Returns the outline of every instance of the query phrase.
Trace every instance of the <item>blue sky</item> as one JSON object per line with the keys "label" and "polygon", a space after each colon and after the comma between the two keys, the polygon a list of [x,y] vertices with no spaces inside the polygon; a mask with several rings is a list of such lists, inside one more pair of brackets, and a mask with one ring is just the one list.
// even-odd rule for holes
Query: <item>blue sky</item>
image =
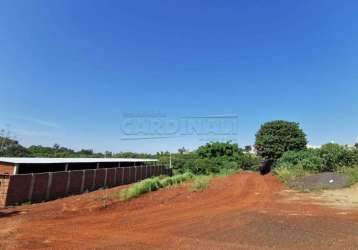
{"label": "blue sky", "polygon": [[0,2],[0,85],[2,94],[0,100],[0,127],[9,129],[16,138],[26,145],[36,144],[51,145],[55,143],[74,148],[92,148],[96,150],[152,152],[166,150],[174,151],[182,146],[192,149],[205,142],[196,136],[180,136],[175,138],[146,140],[122,140],[123,134],[121,127],[126,113],[161,113],[174,120],[184,116],[197,116],[235,114],[239,117],[238,134],[233,137],[242,146],[253,143],[256,131],[263,122],[278,119],[297,121],[305,131],[311,144],[317,145],[331,141],[347,144],[355,143],[358,133],[358,83],[358,2],[321,0],[303,1],[119,1],[72,1],[66,0],[8,1]]}

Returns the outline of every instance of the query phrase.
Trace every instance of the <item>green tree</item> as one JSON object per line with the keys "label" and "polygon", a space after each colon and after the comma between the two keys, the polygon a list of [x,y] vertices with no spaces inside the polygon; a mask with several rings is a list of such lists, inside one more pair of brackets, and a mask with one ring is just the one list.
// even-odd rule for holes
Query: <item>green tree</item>
{"label": "green tree", "polygon": [[258,132],[257,131],[256,138],[255,147],[258,154],[264,158],[276,160],[281,157],[284,152],[291,151],[297,151],[302,150],[306,148],[307,142],[306,136],[303,131],[299,128],[299,124],[295,122],[291,122],[279,120],[273,121],[263,124]]}
{"label": "green tree", "polygon": [[237,144],[234,144],[230,142],[220,143],[222,142],[212,142],[198,148],[197,152],[200,158],[211,158],[222,157],[226,157],[233,160],[237,158],[242,152],[242,151],[238,146]]}
{"label": "green tree", "polygon": [[25,157],[29,155],[29,153],[27,149],[18,143],[18,141],[3,137],[0,136],[0,156],[9,157]]}

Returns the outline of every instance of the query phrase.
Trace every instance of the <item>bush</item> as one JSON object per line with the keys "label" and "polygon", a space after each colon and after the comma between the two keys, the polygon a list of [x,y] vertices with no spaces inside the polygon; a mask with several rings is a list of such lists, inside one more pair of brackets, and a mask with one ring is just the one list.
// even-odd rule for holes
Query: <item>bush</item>
{"label": "bush", "polygon": [[351,178],[354,183],[358,181],[358,150],[355,148],[351,148],[332,143],[323,145],[320,149],[310,149],[299,151],[290,151],[286,152],[277,160],[276,164],[276,168],[279,168],[278,172],[282,175],[289,174],[288,172],[295,171],[297,168],[299,173],[301,168],[305,172],[313,173],[330,171],[331,172],[337,171],[346,173]]}
{"label": "bush", "polygon": [[[216,142],[212,143],[208,143],[204,146],[199,147],[197,151],[189,153],[176,154],[172,154],[172,164],[175,175],[187,172],[191,172],[197,175],[202,175],[215,174],[219,173],[225,169],[240,170],[238,169],[251,170],[257,169],[260,163],[260,158],[252,154],[245,152],[236,145],[229,142],[224,143]],[[169,153],[164,153],[159,155],[159,162],[166,165],[169,161]]]}
{"label": "bush", "polygon": [[259,155],[265,158],[276,160],[281,157],[284,152],[291,151],[297,151],[305,149],[307,143],[306,136],[300,128],[298,123],[278,120],[279,121],[274,121],[263,124],[258,132],[257,131],[256,138],[255,147]]}
{"label": "bush", "polygon": [[338,144],[330,143],[324,145],[317,151],[319,152],[319,156],[323,159],[324,164],[324,168],[323,171],[336,171],[338,168],[346,166],[348,167],[353,165],[358,164],[358,158],[357,160],[358,155],[356,149],[349,149],[345,147]]}
{"label": "bush", "polygon": [[289,167],[281,165],[281,166],[276,167],[273,171],[275,175],[277,175],[280,180],[286,183],[289,183],[287,182],[297,179],[295,178],[303,177],[310,174],[310,172],[306,170],[305,171],[301,165],[297,165],[294,167]]}
{"label": "bush", "polygon": [[277,167],[283,167],[289,169],[299,166],[299,167],[303,167],[301,168],[306,171],[317,172],[321,172],[324,168],[324,162],[323,160],[318,154],[315,150],[304,150],[300,151],[289,151],[284,153],[278,160],[276,164]]}
{"label": "bush", "polygon": [[250,153],[245,153],[240,156],[237,161],[238,163],[239,168],[243,169],[244,170],[251,170],[256,171],[258,170],[262,159],[259,157]]}
{"label": "bush", "polygon": [[220,171],[220,160],[216,159],[196,159],[193,166],[195,168],[191,169],[192,172],[197,175],[207,175],[213,173],[219,173]]}
{"label": "bush", "polygon": [[343,173],[347,176],[349,181],[349,185],[354,185],[352,184],[358,183],[358,166],[353,166],[355,167],[345,167],[340,169],[339,172]]}

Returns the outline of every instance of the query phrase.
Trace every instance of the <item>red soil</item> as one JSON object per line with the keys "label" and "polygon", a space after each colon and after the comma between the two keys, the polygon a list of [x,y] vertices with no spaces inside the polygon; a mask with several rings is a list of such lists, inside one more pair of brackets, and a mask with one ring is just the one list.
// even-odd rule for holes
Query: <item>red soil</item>
{"label": "red soil", "polygon": [[0,210],[0,249],[161,249],[358,249],[358,211],[343,212],[327,207],[312,204],[308,201],[286,199],[295,194],[287,190],[276,177],[269,175],[263,176],[253,173],[243,173],[228,177],[214,179],[209,188],[201,192],[195,193],[189,192],[186,185],[150,193],[128,202],[120,202],[114,199],[110,201],[100,198],[124,188],[120,187],[66,198],[41,204],[30,205]]}

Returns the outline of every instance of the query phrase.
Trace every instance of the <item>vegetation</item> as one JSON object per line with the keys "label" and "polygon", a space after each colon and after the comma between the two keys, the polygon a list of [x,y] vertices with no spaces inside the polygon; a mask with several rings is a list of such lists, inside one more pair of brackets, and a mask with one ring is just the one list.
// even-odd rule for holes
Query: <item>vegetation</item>
{"label": "vegetation", "polygon": [[348,167],[342,168],[338,171],[344,173],[348,178],[349,182],[349,185],[352,185],[358,183],[358,166],[353,166],[355,167]]}
{"label": "vegetation", "polygon": [[215,142],[211,143],[208,143],[205,145],[198,148],[197,152],[200,158],[207,158],[211,159],[213,158],[226,157],[229,161],[229,159],[233,160],[238,158],[242,153],[242,152],[241,148],[240,150],[237,144],[235,144],[228,142],[226,143]]}
{"label": "vegetation", "polygon": [[306,136],[300,128],[298,123],[279,120],[276,121],[268,122],[262,125],[259,131],[257,132],[256,137],[255,147],[258,154],[264,158],[276,160],[280,158],[282,154],[288,151],[299,151],[305,149],[307,144]]}
{"label": "vegetation", "polygon": [[203,175],[205,176],[199,176],[195,177],[190,190],[193,192],[199,192],[205,189],[209,186],[209,184],[213,177],[212,175],[207,176]]}
{"label": "vegetation", "polygon": [[341,172],[348,176],[350,184],[358,183],[358,149],[355,147],[349,147],[331,143],[323,145],[320,149],[308,149],[300,151],[289,151],[284,153],[281,158],[278,158],[274,172],[279,178],[286,182],[296,178],[315,173],[324,172]]}
{"label": "vegetation", "polygon": [[312,174],[313,173],[309,171],[304,169],[302,166],[303,165],[297,165],[293,167],[282,166],[276,167],[273,171],[274,175],[275,173],[279,179],[284,182],[287,183],[296,179],[302,177]]}
{"label": "vegetation", "polygon": [[0,156],[19,157],[24,157],[28,155],[29,153],[27,149],[18,143],[18,141],[10,139],[6,137],[1,137],[0,135]]}
{"label": "vegetation", "polygon": [[350,148],[333,143],[329,143],[324,145],[317,151],[319,155],[323,160],[323,164],[324,166],[323,171],[335,171],[342,167],[350,167],[355,165],[358,164],[358,150],[355,148]]}
{"label": "vegetation", "polygon": [[358,183],[358,143],[353,147],[344,146],[333,143],[324,144],[320,149],[306,149],[307,142],[305,134],[299,127],[298,123],[283,121],[274,121],[263,124],[257,133],[255,147],[259,155],[266,158],[275,160],[275,164],[274,173],[282,180],[286,182],[308,175],[315,173],[330,171],[331,172],[341,172],[345,174],[349,177],[350,183]]}
{"label": "vegetation", "polygon": [[120,200],[125,201],[126,201],[139,196],[142,194],[146,193],[170,186],[179,184],[183,182],[192,178],[194,176],[190,173],[184,173],[186,174],[177,175],[170,177],[155,177],[141,181],[141,182],[136,183],[121,191],[119,195]]}
{"label": "vegetation", "polygon": [[301,168],[303,170],[313,172],[321,172],[324,168],[324,160],[319,156],[315,150],[309,149],[305,149],[307,150],[297,151],[290,151],[283,153],[283,154],[277,161],[276,166],[282,168],[290,169],[295,168]]}
{"label": "vegetation", "polygon": [[[242,169],[245,170],[254,170],[258,169],[261,159],[255,155],[248,152],[238,147],[238,145],[230,142],[220,143],[222,142],[212,142],[200,147],[196,151],[174,154],[171,155],[173,169],[175,173],[180,173],[191,172],[194,174],[199,175],[218,174],[224,169],[229,169],[234,171]],[[157,157],[161,163],[168,163],[170,155],[169,153],[158,153]]]}
{"label": "vegetation", "polygon": [[17,141],[4,136],[0,136],[0,156],[13,157],[61,157],[90,158],[114,157],[123,158],[155,158],[157,155],[140,153],[126,152],[114,153],[107,151],[103,153],[97,153],[90,149],[82,149],[78,151],[55,144],[53,147],[49,147],[38,145],[33,145],[26,148]]}

